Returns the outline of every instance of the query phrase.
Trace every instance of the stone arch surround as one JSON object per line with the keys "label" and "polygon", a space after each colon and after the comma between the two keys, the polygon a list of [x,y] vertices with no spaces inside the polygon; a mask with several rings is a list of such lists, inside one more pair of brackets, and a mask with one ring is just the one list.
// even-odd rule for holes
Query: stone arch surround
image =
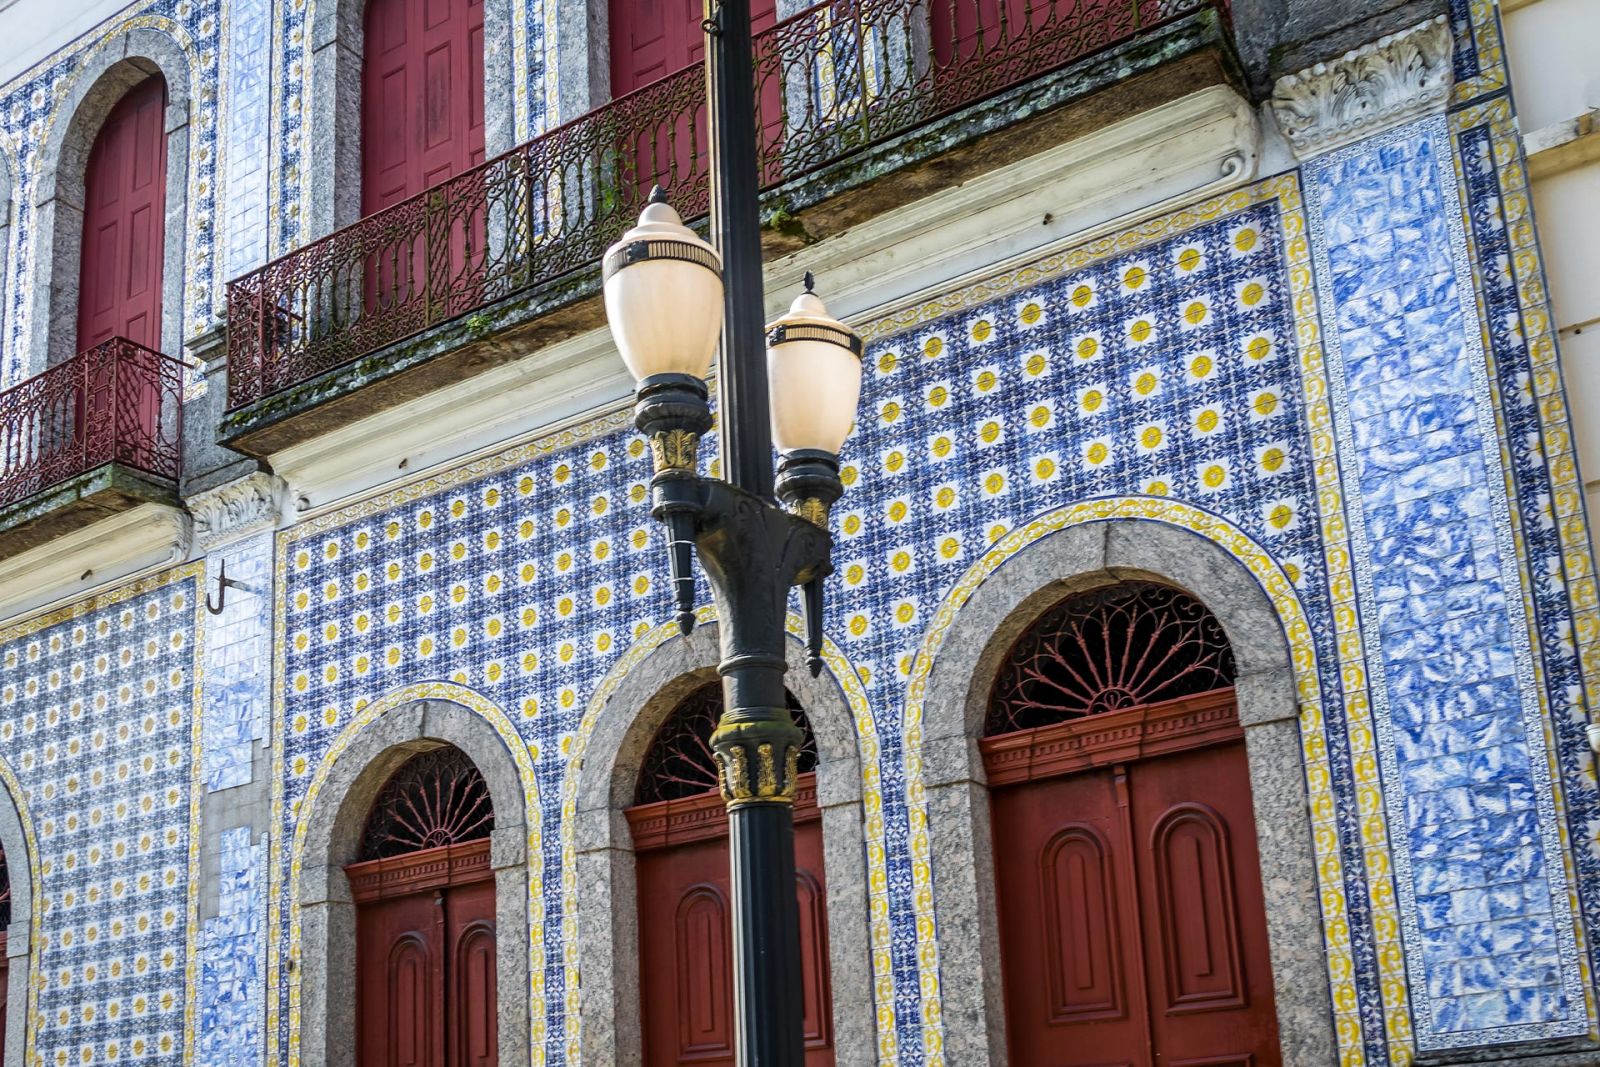
{"label": "stone arch surround", "polygon": [[4,1048],[0,1048],[0,1064],[4,1067],[22,1067],[33,1060],[34,1028],[28,1024],[34,1012],[34,988],[32,978],[32,940],[36,922],[37,884],[37,849],[21,786],[4,760],[0,758],[0,846],[6,858],[12,893],[12,920],[7,930],[6,952],[9,958]]}
{"label": "stone arch surround", "polygon": [[[577,912],[582,1062],[630,1065],[643,1063],[638,1014],[639,983],[635,861],[624,810],[631,802],[640,764],[658,728],[684,697],[715,677],[720,656],[717,624],[705,621],[687,637],[674,636],[628,667],[614,686],[603,687],[589,715],[591,730],[572,772],[576,781],[573,844],[578,885]],[[818,747],[817,802],[822,811],[835,1055],[840,1067],[861,1067],[878,1062],[864,828],[862,756],[851,703],[830,673],[814,680],[804,665],[803,645],[791,636],[786,684],[805,709]]]}
{"label": "stone arch surround", "polygon": [[[301,243],[321,237],[361,219],[362,72],[366,0],[312,0],[308,17],[307,74],[303,103],[304,160],[301,177]],[[485,158],[494,158],[517,143],[513,101],[517,78],[510,57],[515,0],[484,0],[484,98]]]}
{"label": "stone arch surround", "polygon": [[34,288],[29,330],[32,374],[73,356],[76,346],[76,326],[86,173],[89,153],[108,113],[132,86],[157,73],[165,79],[168,97],[164,128],[167,141],[164,256],[162,286],[161,347],[168,353],[180,353],[183,339],[186,256],[189,205],[187,194],[191,141],[199,132],[191,122],[192,64],[175,31],[146,24],[116,35],[85,57],[57,111],[58,120],[50,126],[35,157],[33,277],[39,280]]}
{"label": "stone arch surround", "polygon": [[378,792],[397,768],[417,753],[449,744],[463,751],[485,777],[497,819],[490,847],[496,894],[497,996],[500,1063],[530,1062],[530,1020],[544,1016],[542,1002],[530,996],[531,976],[539,973],[530,949],[530,906],[540,890],[529,813],[537,811],[528,752],[508,725],[492,722],[487,702],[445,685],[439,697],[404,689],[380,699],[331,751],[308,795],[295,839],[291,908],[291,988],[297,988],[300,1007],[298,1032],[291,1026],[291,1047],[298,1040],[299,1061],[307,1067],[354,1067],[355,1005],[345,992],[355,987],[355,908],[343,867],[355,859],[368,812]]}
{"label": "stone arch surround", "polygon": [[1240,722],[1245,731],[1260,850],[1279,1030],[1286,1063],[1330,1063],[1336,1058],[1316,868],[1302,761],[1295,672],[1283,621],[1254,576],[1222,546],[1167,522],[1116,517],[1067,526],[1033,541],[987,574],[954,616],[923,676],[921,771],[928,812],[941,961],[945,1048],[950,1063],[1006,1063],[1004,1017],[988,796],[978,743],[992,681],[1013,642],[1040,614],[1067,594],[1124,579],[1152,579],[1181,587],[1205,604],[1222,624],[1236,655]]}

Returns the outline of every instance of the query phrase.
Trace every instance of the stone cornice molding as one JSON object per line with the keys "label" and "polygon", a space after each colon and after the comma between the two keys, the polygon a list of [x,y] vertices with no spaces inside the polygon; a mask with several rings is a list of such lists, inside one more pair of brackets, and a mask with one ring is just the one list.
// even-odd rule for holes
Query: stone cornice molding
{"label": "stone cornice molding", "polygon": [[1453,37],[1446,17],[1442,15],[1403,31],[1388,35],[1337,58],[1278,79],[1270,104],[1278,123],[1300,160],[1309,159],[1445,107],[1453,81]]}
{"label": "stone cornice molding", "polygon": [[204,551],[210,551],[221,545],[258,531],[277,528],[287,485],[280,477],[258,470],[245,477],[193,496],[186,503],[194,521],[196,539]]}

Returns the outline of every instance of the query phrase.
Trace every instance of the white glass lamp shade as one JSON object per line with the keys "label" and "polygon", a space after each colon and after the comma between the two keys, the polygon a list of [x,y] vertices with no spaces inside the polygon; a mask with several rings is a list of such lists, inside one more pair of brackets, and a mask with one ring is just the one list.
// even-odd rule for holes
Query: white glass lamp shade
{"label": "white glass lamp shade", "polygon": [[637,224],[607,251],[603,262],[604,300],[609,325],[623,360],[636,381],[658,374],[678,373],[705,379],[715,354],[723,320],[723,289],[720,257],[715,249],[687,227],[658,191],[643,211]]}
{"label": "white glass lamp shade", "polygon": [[813,448],[837,455],[856,418],[862,382],[861,339],[854,331],[828,314],[826,307],[809,288],[794,301],[788,313],[767,326],[769,383],[774,443],[781,453]]}

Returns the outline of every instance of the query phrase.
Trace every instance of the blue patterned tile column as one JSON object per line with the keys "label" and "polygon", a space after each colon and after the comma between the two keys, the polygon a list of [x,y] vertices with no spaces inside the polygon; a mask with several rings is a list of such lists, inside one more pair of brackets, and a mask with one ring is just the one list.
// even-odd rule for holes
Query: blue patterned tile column
{"label": "blue patterned tile column", "polygon": [[1393,857],[1418,1048],[1422,1050],[1495,1044],[1585,1033],[1588,1023],[1545,735],[1499,440],[1445,120],[1441,116],[1357,144],[1306,166],[1307,196],[1357,578],[1387,811],[1396,842]]}
{"label": "blue patterned tile column", "polygon": [[254,1067],[261,1062],[264,1002],[264,947],[262,925],[265,847],[252,841],[250,827],[240,827],[223,833],[219,914],[205,922],[201,937],[197,1061],[203,1067]]}
{"label": "blue patterned tile column", "polygon": [[224,242],[221,251],[223,281],[239,275],[267,260],[269,143],[265,134],[269,124],[271,56],[270,39],[271,0],[235,0],[227,10],[226,46],[227,56],[224,168],[225,201],[223,207]]}
{"label": "blue patterned tile column", "polygon": [[265,532],[211,554],[207,562],[208,590],[216,597],[216,577],[225,563],[228,579],[242,584],[222,591],[223,609],[221,615],[207,615],[203,760],[204,781],[209,792],[246,784],[252,780],[253,743],[265,737],[268,711],[271,658],[271,567],[271,535]]}

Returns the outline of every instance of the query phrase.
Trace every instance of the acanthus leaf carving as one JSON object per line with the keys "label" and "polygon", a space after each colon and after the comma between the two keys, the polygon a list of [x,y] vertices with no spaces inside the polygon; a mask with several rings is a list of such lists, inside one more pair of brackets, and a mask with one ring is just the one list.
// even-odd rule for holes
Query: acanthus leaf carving
{"label": "acanthus leaf carving", "polygon": [[193,517],[195,533],[201,547],[208,551],[247,534],[277,527],[286,485],[281,478],[259,470],[245,477],[188,498],[187,505]]}

